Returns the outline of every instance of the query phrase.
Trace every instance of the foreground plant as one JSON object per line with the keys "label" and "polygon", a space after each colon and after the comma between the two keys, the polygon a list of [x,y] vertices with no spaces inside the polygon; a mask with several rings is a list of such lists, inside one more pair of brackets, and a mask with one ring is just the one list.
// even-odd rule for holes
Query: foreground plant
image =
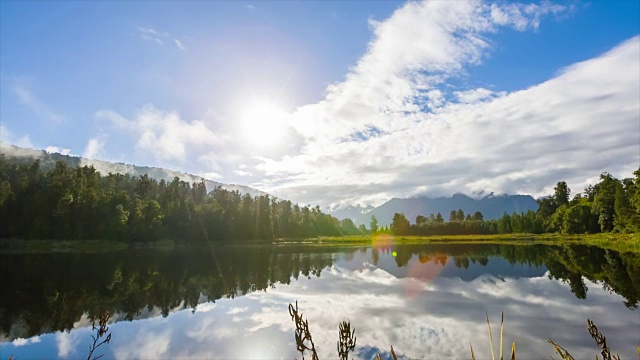
{"label": "foreground plant", "polygon": [[[303,360],[305,351],[310,351],[312,360],[319,360],[309,329],[308,321],[303,319],[302,314],[299,313],[297,301],[295,306],[289,303],[289,312],[296,326],[295,338],[296,338],[297,349],[301,354]],[[350,322],[344,321],[339,326],[339,340],[337,344],[338,353],[340,360],[347,360],[349,352],[354,351],[356,343],[355,330],[351,330]],[[619,354],[611,355],[611,351],[607,345],[605,336],[600,332],[592,321],[588,319],[588,329],[589,333],[595,341],[597,345],[601,347],[602,360],[621,360]],[[576,360],[565,348],[550,339],[546,341],[551,344],[562,360]],[[501,321],[499,351],[499,359],[503,360],[504,313],[501,313]],[[492,332],[488,315],[486,313],[486,318],[488,329],[492,360],[495,360],[494,346]],[[516,346],[514,341],[512,343],[510,360],[516,360]],[[475,360],[475,353],[472,345],[470,343],[471,359]],[[398,360],[392,345],[391,348],[391,355],[394,360]],[[383,360],[379,352],[376,356],[376,360]],[[637,352],[640,358],[640,345]],[[596,360],[600,359],[596,354]]]}
{"label": "foreground plant", "polygon": [[[504,322],[504,313],[502,313],[501,316],[500,340],[499,349],[499,360],[503,360],[503,344]],[[492,360],[495,360],[494,346],[493,341],[492,333],[488,316],[488,313],[486,313],[486,319],[488,328]],[[515,342],[513,342],[512,345],[511,360],[515,360],[516,356],[516,349]],[[475,360],[475,356],[473,347],[470,343],[471,356],[472,360]]]}
{"label": "foreground plant", "polygon": [[[109,330],[107,323],[110,317],[111,316],[109,312],[104,312],[97,318],[98,326],[96,326],[96,320],[93,321],[92,326],[92,330],[96,331],[96,335],[91,335],[93,342],[90,347],[88,355],[87,360],[96,360],[100,359],[103,355],[92,357],[95,350],[101,346],[110,342],[111,338],[111,333],[107,333]],[[100,340],[106,333],[108,335],[104,340],[100,341]]]}
{"label": "foreground plant", "polygon": [[[599,331],[594,322],[589,319],[588,318],[587,323],[588,324],[587,329],[597,345],[601,347],[601,354],[603,360],[621,360],[619,354],[613,355],[612,356],[611,351],[607,345],[605,336]],[[575,360],[568,351],[561,346],[555,343],[552,339],[548,339],[547,342],[552,344],[557,353],[560,355],[563,360]],[[639,357],[640,355],[640,346],[638,349]],[[600,359],[596,354],[596,360]]]}

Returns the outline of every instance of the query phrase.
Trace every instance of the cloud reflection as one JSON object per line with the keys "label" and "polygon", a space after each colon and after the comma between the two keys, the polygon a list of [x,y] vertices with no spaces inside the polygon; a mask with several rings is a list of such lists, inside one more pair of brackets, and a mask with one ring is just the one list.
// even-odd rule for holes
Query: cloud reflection
{"label": "cloud reflection", "polygon": [[[105,350],[105,358],[125,359],[212,358],[293,358],[300,355],[295,352],[294,327],[287,310],[288,304],[297,301],[300,309],[307,320],[321,359],[335,358],[339,322],[349,319],[356,331],[357,343],[353,356],[359,359],[370,359],[378,352],[384,355],[392,344],[397,354],[409,358],[470,358],[469,343],[473,344],[478,359],[489,356],[489,344],[484,312],[489,313],[495,333],[499,327],[500,312],[505,314],[505,344],[516,341],[518,358],[547,358],[553,354],[553,348],[544,342],[550,337],[565,347],[577,358],[594,357],[598,350],[586,330],[586,319],[590,317],[607,337],[610,347],[626,358],[633,357],[638,339],[637,332],[628,330],[640,328],[640,320],[636,311],[625,308],[622,297],[602,289],[601,285],[585,280],[590,293],[586,299],[578,299],[572,294],[569,284],[549,278],[544,269],[519,265],[511,266],[505,260],[491,257],[484,261],[486,266],[471,263],[467,268],[457,268],[453,257],[414,255],[404,267],[398,268],[390,252],[379,253],[378,267],[372,264],[374,249],[368,249],[323,270],[319,278],[302,277],[288,285],[277,285],[275,289],[199,305],[195,310],[176,311],[165,318],[160,317],[112,324],[113,340]],[[88,328],[55,335],[57,357],[64,358],[81,353],[89,336]],[[52,335],[43,335],[42,344],[54,340]],[[17,353],[15,348],[3,348],[3,353]],[[459,276],[484,268],[474,276]],[[33,354],[45,351],[45,347],[35,347]]]}

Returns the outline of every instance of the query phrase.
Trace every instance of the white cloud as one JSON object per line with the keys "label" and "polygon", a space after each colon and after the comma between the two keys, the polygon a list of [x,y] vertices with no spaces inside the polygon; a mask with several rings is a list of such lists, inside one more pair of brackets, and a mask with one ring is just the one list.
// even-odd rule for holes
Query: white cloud
{"label": "white cloud", "polygon": [[220,174],[215,172],[205,172],[207,173],[203,173],[202,175],[204,178],[213,179],[220,179],[224,177]]}
{"label": "white cloud", "polygon": [[255,5],[247,4],[242,5],[247,9],[252,11],[256,9],[256,6]]}
{"label": "white cloud", "polygon": [[28,87],[24,84],[14,84],[13,92],[17,97],[21,104],[29,108],[36,113],[49,121],[56,123],[61,123],[65,121],[65,117],[52,110],[49,106],[36,97]]}
{"label": "white cloud", "polygon": [[19,338],[12,342],[13,346],[18,347],[26,345],[29,343],[29,339]]}
{"label": "white cloud", "polygon": [[57,352],[57,356],[60,358],[68,358],[77,351],[76,347],[76,343],[78,342],[80,334],[77,332],[59,332],[55,334],[55,340],[58,351]]}
{"label": "white cloud", "polygon": [[236,175],[241,176],[252,176],[252,173],[244,170],[235,170],[232,172]]}
{"label": "white cloud", "polygon": [[147,359],[152,359],[169,358],[166,353],[170,348],[172,338],[170,331],[156,332],[158,331],[147,331],[138,333],[128,340],[134,339],[127,347],[116,347],[114,350],[115,359],[130,359],[134,358]]}
{"label": "white cloud", "polygon": [[105,141],[103,138],[93,138],[88,141],[86,148],[83,153],[82,157],[88,159],[97,159],[101,157],[104,153],[104,149]]}
{"label": "white cloud", "polygon": [[388,20],[372,24],[374,37],[366,54],[351,71],[344,82],[329,86],[325,100],[298,109],[293,115],[292,125],[306,137],[302,151],[275,160],[263,157],[255,168],[265,175],[265,180],[253,185],[294,201],[332,206],[341,203],[378,204],[391,198],[424,194],[442,195],[460,192],[496,191],[502,193],[525,193],[537,196],[549,194],[557,181],[565,179],[576,193],[591,179],[606,170],[617,176],[629,176],[640,161],[639,127],[640,37],[633,38],[601,56],[569,67],[556,77],[531,88],[508,93],[480,88],[455,90],[448,96],[447,78],[464,75],[466,67],[481,63],[491,51],[491,42],[487,37],[504,24],[520,30],[537,29],[543,15],[558,16],[571,9],[546,3],[539,5],[506,4],[489,6],[478,2],[411,2],[395,12]]}
{"label": "white cloud", "polygon": [[35,147],[32,142],[29,136],[26,134],[22,136],[16,136],[13,132],[3,125],[0,124],[0,141],[3,143],[10,144],[21,147],[31,148]]}
{"label": "white cloud", "polygon": [[186,48],[183,43],[179,40],[178,39],[174,39],[174,41],[177,47],[182,50],[186,50]]}
{"label": "white cloud", "polygon": [[490,90],[483,88],[474,89],[462,91],[456,91],[452,94],[457,98],[459,102],[464,103],[474,103],[485,100],[490,99],[495,96],[502,96],[507,93],[503,92],[497,94]]}
{"label": "white cloud", "polygon": [[210,130],[204,122],[200,120],[186,121],[180,118],[178,113],[159,110],[148,104],[138,111],[133,119],[129,120],[117,113],[109,110],[98,111],[95,116],[100,119],[108,121],[121,130],[127,131],[137,137],[136,148],[151,155],[159,160],[169,160],[186,161],[187,150],[201,149],[220,144],[220,138]]}
{"label": "white cloud", "polygon": [[51,153],[58,153],[64,155],[69,155],[70,153],[70,149],[63,148],[55,146],[47,146],[45,149],[46,152]]}

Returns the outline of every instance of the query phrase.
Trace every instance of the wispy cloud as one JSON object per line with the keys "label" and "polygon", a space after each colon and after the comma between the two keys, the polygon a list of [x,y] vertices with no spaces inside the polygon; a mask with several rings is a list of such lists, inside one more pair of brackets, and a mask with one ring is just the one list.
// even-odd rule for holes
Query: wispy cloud
{"label": "wispy cloud", "polygon": [[255,5],[247,4],[242,5],[245,7],[243,8],[245,8],[252,11],[256,9],[256,6]]}
{"label": "wispy cloud", "polygon": [[171,34],[167,32],[163,32],[152,28],[138,27],[139,34],[142,40],[149,41],[161,46],[165,45],[167,42],[175,44],[175,46],[181,50],[186,50],[187,48],[183,42]]}
{"label": "wispy cloud", "polygon": [[177,47],[182,50],[186,50],[186,48],[183,43],[179,40],[178,39],[174,39],[174,41]]}
{"label": "wispy cloud", "polygon": [[35,148],[28,134],[21,136],[17,136],[9,129],[5,125],[0,124],[0,142],[17,146],[22,147],[31,148]]}
{"label": "wispy cloud", "polygon": [[65,117],[59,114],[53,110],[46,104],[35,96],[26,84],[22,83],[15,83],[12,90],[21,104],[29,108],[40,116],[51,122],[59,124],[65,121]]}
{"label": "wispy cloud", "polygon": [[164,40],[162,40],[170,35],[167,33],[160,34],[155,30],[151,28],[147,28],[139,27],[138,30],[139,30],[141,34],[141,38],[144,40],[154,42],[159,45],[164,45]]}

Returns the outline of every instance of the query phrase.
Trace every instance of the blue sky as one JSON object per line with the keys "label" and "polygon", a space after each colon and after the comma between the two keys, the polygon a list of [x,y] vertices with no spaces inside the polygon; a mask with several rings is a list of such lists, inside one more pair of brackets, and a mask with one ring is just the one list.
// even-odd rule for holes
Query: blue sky
{"label": "blue sky", "polygon": [[297,201],[335,207],[348,204],[377,204],[393,196],[439,195],[488,191],[542,195],[549,193],[557,181],[566,179],[577,192],[604,171],[626,178],[640,164],[639,65],[640,1],[539,3],[423,2],[28,2],[7,1],[0,3],[0,128],[3,142],[113,161],[172,168],[227,182],[248,184]]}

